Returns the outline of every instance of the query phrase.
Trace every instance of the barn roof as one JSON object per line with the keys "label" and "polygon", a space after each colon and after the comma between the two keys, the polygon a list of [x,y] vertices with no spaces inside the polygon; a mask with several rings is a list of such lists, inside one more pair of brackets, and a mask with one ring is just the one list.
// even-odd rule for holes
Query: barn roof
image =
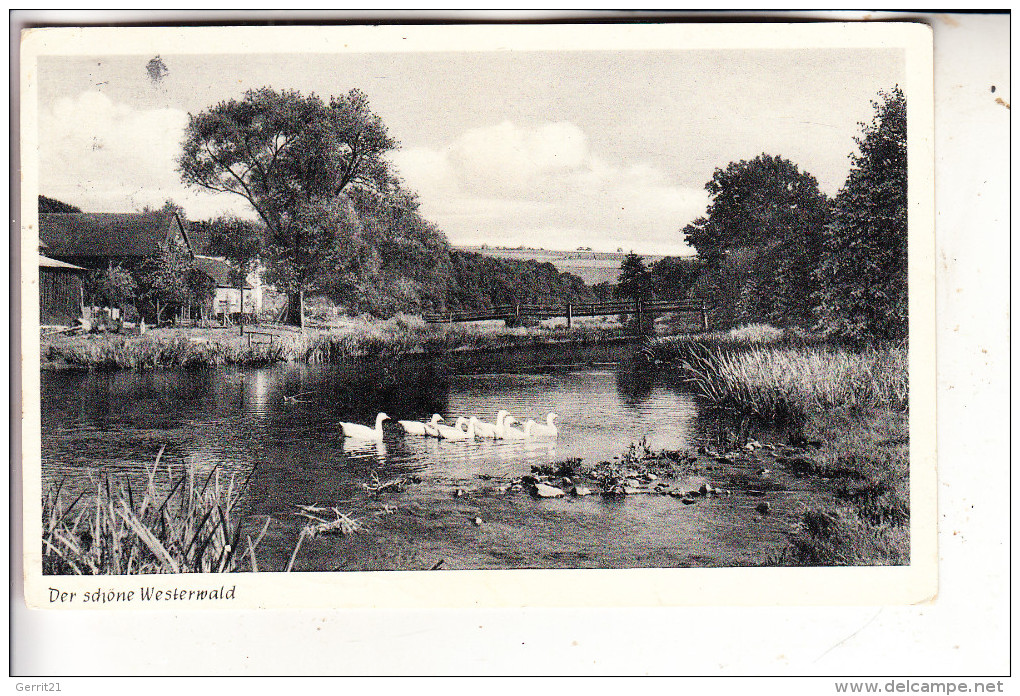
{"label": "barn roof", "polygon": [[86,271],[89,270],[73,264],[72,264],[49,258],[40,254],[39,255],[38,259],[40,268],[48,268],[73,271]]}
{"label": "barn roof", "polygon": [[155,213],[81,213],[67,214],[49,213],[39,215],[39,225],[40,239],[46,246],[48,253],[54,256],[73,257],[95,256],[100,257],[150,257],[157,253],[159,243],[166,239],[171,223],[176,219],[182,230],[186,243],[191,246],[187,231],[175,214]]}
{"label": "barn roof", "polygon": [[[228,262],[224,258],[205,256],[200,256],[196,255],[194,259],[195,266],[201,270],[216,282],[217,286],[222,287],[237,288],[236,284],[232,281],[232,270]],[[251,290],[252,286],[245,281],[244,287]]]}
{"label": "barn roof", "polygon": [[193,250],[195,254],[204,254],[208,251],[211,233],[209,223],[205,221],[187,221],[187,232]]}

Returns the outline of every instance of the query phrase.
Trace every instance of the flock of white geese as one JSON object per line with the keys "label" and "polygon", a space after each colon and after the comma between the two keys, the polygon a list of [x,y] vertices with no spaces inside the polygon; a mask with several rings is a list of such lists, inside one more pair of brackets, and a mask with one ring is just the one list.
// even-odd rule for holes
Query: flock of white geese
{"label": "flock of white geese", "polygon": [[[444,425],[440,422],[446,420],[439,414],[434,414],[429,422],[399,420],[399,424],[407,434],[457,441],[473,440],[477,438],[520,440],[557,437],[558,430],[554,422],[558,415],[553,412],[548,413],[544,423],[530,419],[523,423],[514,417],[506,410],[500,410],[497,414],[495,424],[487,423],[473,416],[469,418],[458,417],[454,426]],[[383,439],[382,423],[390,418],[386,413],[378,413],[374,428],[361,424],[344,422],[340,423],[344,437],[357,440],[379,441]],[[523,428],[515,428],[513,424],[522,424]]]}

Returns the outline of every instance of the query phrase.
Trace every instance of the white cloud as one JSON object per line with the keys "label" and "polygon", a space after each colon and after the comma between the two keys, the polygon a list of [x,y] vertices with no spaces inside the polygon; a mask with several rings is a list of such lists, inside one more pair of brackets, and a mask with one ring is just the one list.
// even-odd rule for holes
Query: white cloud
{"label": "white cloud", "polygon": [[[561,122],[524,127],[505,121],[468,131],[444,147],[417,147],[395,152],[392,158],[410,187],[420,194],[423,213],[442,227],[454,243],[522,244],[550,248],[589,246],[605,249],[632,248],[649,253],[685,253],[679,228],[705,211],[706,192],[678,185],[647,162],[609,162],[594,152],[585,133],[573,123]],[[174,199],[196,220],[230,212],[251,217],[247,203],[237,196],[188,189],[181,184],[175,164],[188,115],[178,109],[139,109],[114,101],[100,92],[90,91],[60,99],[42,112],[40,122],[40,192],[92,212],[124,212]]]}
{"label": "white cloud", "polygon": [[505,122],[468,131],[442,149],[417,147],[395,153],[392,159],[411,188],[419,192],[424,214],[444,228],[454,243],[544,246],[551,249],[584,246],[607,249],[634,248],[649,253],[688,253],[678,230],[706,210],[707,193],[670,182],[662,172],[644,161],[627,164],[607,162],[592,151],[584,131],[565,121],[526,128]]}
{"label": "white cloud", "polygon": [[147,205],[158,206],[170,198],[182,205],[193,219],[209,217],[225,211],[248,214],[247,205],[240,197],[217,195],[186,188],[180,181],[175,160],[179,152],[187,117],[183,111],[172,109],[143,110],[112,101],[99,91],[88,91],[73,97],[62,98],[41,113],[39,128],[40,192],[91,212],[130,212]]}

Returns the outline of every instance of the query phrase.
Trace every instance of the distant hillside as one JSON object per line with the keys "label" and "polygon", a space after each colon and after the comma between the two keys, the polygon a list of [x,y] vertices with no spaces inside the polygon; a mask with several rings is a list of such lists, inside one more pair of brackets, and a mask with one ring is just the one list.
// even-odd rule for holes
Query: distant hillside
{"label": "distant hillside", "polygon": [[[617,283],[621,263],[626,254],[614,252],[574,251],[564,251],[529,249],[486,248],[466,246],[454,248],[496,258],[515,260],[532,260],[542,263],[552,263],[558,271],[570,273],[579,277],[589,286],[602,282]],[[648,266],[664,257],[660,255],[646,255],[642,258]]]}
{"label": "distant hillside", "polygon": [[81,209],[75,206],[41,195],[38,195],[38,211],[40,214],[47,213],[62,213],[66,214],[75,213],[82,213]]}

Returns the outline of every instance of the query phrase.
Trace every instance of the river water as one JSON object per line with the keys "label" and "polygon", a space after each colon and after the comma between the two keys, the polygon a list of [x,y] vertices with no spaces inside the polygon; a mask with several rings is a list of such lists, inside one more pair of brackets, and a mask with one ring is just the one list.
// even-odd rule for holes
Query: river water
{"label": "river water", "polygon": [[[270,368],[45,373],[42,382],[42,453],[44,488],[62,478],[67,490],[89,485],[89,471],[106,470],[138,479],[163,445],[165,461],[194,466],[201,475],[218,466],[224,476],[251,477],[243,507],[253,537],[269,519],[269,530],[257,553],[261,569],[285,568],[305,519],[295,514],[299,505],[338,509],[362,520],[357,535],[318,537],[304,544],[294,563],[297,570],[428,569],[442,561],[442,568],[603,567],[742,565],[759,563],[784,546],[808,490],[793,480],[769,487],[773,513],[765,517],[754,510],[760,499],[732,496],[684,506],[675,498],[654,495],[542,499],[499,489],[532,467],[580,457],[588,466],[623,455],[630,444],[643,438],[653,449],[693,449],[725,425],[709,416],[682,384],[641,371],[630,359],[634,346],[619,345],[561,348],[336,365],[281,364]],[[492,422],[498,409],[506,409],[522,421],[556,411],[560,433],[556,440],[451,442],[405,435],[395,420],[424,420],[439,412],[451,423],[461,414]],[[390,415],[382,444],[358,443],[342,438],[340,420],[371,424],[380,410]],[[361,484],[416,475],[422,482],[379,498],[369,497]],[[700,482],[731,483],[749,472],[719,467],[685,483],[696,488]],[[283,396],[304,393],[301,403],[286,404]]]}

